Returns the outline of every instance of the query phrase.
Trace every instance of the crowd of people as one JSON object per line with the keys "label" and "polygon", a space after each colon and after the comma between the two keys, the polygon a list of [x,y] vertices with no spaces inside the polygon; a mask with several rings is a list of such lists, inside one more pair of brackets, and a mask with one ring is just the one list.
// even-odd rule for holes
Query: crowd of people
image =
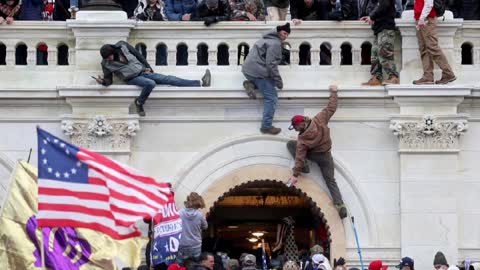
{"label": "crowd of people", "polygon": [[[207,26],[219,21],[262,21],[266,20],[277,21],[285,21],[289,12],[293,21],[297,24],[304,20],[356,20],[368,14],[367,8],[385,0],[127,0],[117,0],[116,2],[126,11],[129,18],[145,21],[204,21]],[[15,20],[64,20],[74,18],[77,11],[82,8],[82,1],[76,0],[0,0],[0,24],[5,23],[10,24]],[[451,10],[456,18],[463,18],[467,20],[480,20],[480,1],[474,0],[445,0],[447,9]],[[394,16],[399,18],[403,10],[413,9],[415,0],[392,0],[395,8]]]}

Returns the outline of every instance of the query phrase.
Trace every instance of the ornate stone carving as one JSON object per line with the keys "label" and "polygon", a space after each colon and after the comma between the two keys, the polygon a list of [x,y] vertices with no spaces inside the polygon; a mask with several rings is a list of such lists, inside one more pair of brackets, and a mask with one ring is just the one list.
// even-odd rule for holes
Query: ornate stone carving
{"label": "ornate stone carving", "polygon": [[458,138],[468,130],[468,122],[465,120],[438,120],[433,116],[425,116],[422,121],[391,120],[390,128],[393,132],[400,140],[400,151],[425,151],[429,152],[434,151],[459,151]]}
{"label": "ornate stone carving", "polygon": [[93,150],[104,152],[121,152],[130,151],[130,141],[132,137],[134,137],[139,129],[139,124],[137,119],[108,119],[104,116],[98,115],[90,119],[66,119],[62,121],[62,130],[64,134],[69,136],[72,142],[78,146],[87,148]]}

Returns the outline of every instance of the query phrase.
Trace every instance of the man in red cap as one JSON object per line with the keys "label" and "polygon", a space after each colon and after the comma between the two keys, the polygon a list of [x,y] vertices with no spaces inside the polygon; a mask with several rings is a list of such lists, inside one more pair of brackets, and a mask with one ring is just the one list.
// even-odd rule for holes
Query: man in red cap
{"label": "man in red cap", "polygon": [[292,118],[291,123],[290,130],[294,129],[299,133],[297,141],[293,140],[287,143],[287,147],[290,152],[295,158],[295,164],[292,175],[289,179],[289,184],[295,184],[301,172],[308,173],[309,169],[306,163],[306,158],[315,161],[319,166],[328,188],[332,196],[335,205],[342,219],[347,216],[347,210],[343,202],[341,194],[334,177],[334,164],[331,152],[332,142],[330,136],[330,131],[328,126],[328,122],[335,112],[337,107],[337,86],[332,84],[329,88],[330,92],[329,104],[311,120],[308,116],[296,115]]}
{"label": "man in red cap", "polygon": [[369,266],[368,270],[387,270],[389,266],[383,265],[382,261],[378,260],[374,261],[372,261]]}

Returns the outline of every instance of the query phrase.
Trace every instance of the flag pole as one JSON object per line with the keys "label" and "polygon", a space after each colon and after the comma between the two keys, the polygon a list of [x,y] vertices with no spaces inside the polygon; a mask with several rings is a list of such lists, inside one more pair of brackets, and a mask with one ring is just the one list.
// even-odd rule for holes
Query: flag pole
{"label": "flag pole", "polygon": [[358,236],[355,223],[354,221],[354,217],[353,216],[351,217],[354,233],[357,246],[357,251],[359,256],[361,267],[362,270],[364,270],[363,258],[362,257],[360,245]]}

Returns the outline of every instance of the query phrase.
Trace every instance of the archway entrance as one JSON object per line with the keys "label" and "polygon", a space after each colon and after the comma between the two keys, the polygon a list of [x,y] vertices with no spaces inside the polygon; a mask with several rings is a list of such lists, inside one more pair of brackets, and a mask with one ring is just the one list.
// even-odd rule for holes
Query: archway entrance
{"label": "archway entrance", "polygon": [[313,245],[318,244],[323,247],[325,255],[329,257],[331,240],[326,220],[320,209],[312,199],[299,189],[292,187],[288,187],[281,182],[270,180],[258,180],[247,182],[236,186],[220,196],[209,210],[207,218],[209,225],[209,231],[204,240],[204,249],[215,251],[227,251],[230,257],[237,258],[244,252],[255,254],[259,260],[261,256],[263,240],[268,257],[274,258],[285,253],[285,248],[288,244],[284,236],[279,246],[279,237],[283,223],[286,228],[284,218],[291,217],[295,222],[293,229],[295,242],[301,255],[302,251],[306,251]]}

